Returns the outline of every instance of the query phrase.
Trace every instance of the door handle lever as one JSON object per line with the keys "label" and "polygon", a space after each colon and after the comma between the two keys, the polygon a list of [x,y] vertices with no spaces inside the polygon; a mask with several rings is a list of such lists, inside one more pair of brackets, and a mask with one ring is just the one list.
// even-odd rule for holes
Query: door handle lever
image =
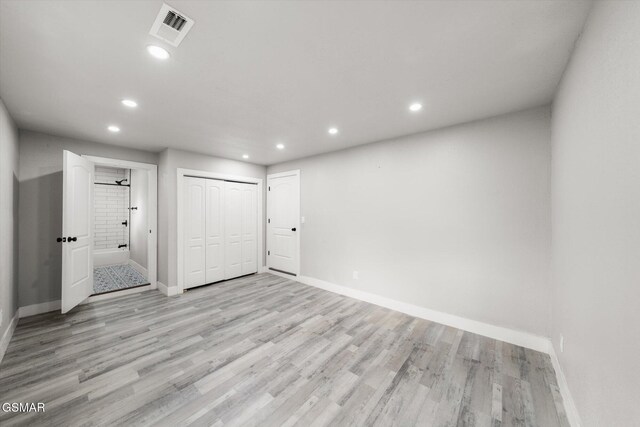
{"label": "door handle lever", "polygon": [[291,231],[295,232],[297,230],[295,226],[294,228],[291,228]]}
{"label": "door handle lever", "polygon": [[66,237],[59,237],[55,240],[58,242],[66,242]]}
{"label": "door handle lever", "polygon": [[77,241],[77,237],[68,237],[67,240],[69,242],[73,242]]}

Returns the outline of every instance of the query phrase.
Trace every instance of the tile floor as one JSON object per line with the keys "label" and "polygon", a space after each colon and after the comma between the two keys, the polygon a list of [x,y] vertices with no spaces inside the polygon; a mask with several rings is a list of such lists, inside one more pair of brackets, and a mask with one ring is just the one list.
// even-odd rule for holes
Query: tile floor
{"label": "tile floor", "polygon": [[117,290],[120,290],[147,284],[148,282],[147,278],[128,264],[116,265],[98,267],[94,268],[94,294],[100,294]]}

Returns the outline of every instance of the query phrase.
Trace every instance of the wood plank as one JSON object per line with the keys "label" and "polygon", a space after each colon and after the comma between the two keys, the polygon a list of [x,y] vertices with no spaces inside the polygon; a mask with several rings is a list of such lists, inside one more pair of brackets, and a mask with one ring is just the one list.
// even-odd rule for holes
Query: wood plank
{"label": "wood plank", "polygon": [[0,394],[5,402],[25,400],[46,403],[46,413],[0,413],[1,425],[245,425],[404,425],[526,425],[569,426],[550,359],[547,355],[317,289],[272,274],[258,274],[190,290],[183,295],[167,298],[155,290],[79,306],[69,314],[50,313],[21,319],[0,367]]}

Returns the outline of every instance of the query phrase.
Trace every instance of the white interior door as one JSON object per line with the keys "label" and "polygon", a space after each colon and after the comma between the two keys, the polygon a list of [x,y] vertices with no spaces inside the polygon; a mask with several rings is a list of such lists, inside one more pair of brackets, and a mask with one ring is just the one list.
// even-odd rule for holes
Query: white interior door
{"label": "white interior door", "polygon": [[206,284],[206,252],[205,241],[206,231],[205,216],[206,180],[202,178],[185,177],[184,182],[184,207],[183,224],[185,248],[184,251],[184,288],[188,288]]}
{"label": "white interior door", "polygon": [[299,242],[298,235],[300,227],[299,221],[300,203],[299,180],[299,170],[267,176],[267,183],[268,187],[267,196],[267,266],[271,269],[293,274],[299,274]]}
{"label": "white interior door", "polygon": [[224,181],[208,179],[206,179],[206,266],[206,278],[205,282],[208,283],[224,280],[224,223]]}
{"label": "white interior door", "polygon": [[242,196],[242,275],[251,274],[257,272],[257,206],[257,185],[244,183],[241,188]]}
{"label": "white interior door", "polygon": [[62,255],[62,292],[61,305],[62,313],[66,313],[93,293],[93,210],[94,164],[90,161],[70,152],[65,150],[63,154],[63,218],[61,242],[63,246]]}

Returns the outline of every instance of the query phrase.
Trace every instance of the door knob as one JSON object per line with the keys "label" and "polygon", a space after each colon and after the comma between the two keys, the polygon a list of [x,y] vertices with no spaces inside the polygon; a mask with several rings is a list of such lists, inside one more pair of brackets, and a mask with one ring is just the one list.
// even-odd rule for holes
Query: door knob
{"label": "door knob", "polygon": [[55,240],[58,242],[66,242],[66,238],[64,237],[59,237]]}
{"label": "door knob", "polygon": [[295,232],[297,229],[295,227],[290,230]]}
{"label": "door knob", "polygon": [[73,242],[77,241],[77,237],[68,237],[67,240],[69,242]]}

